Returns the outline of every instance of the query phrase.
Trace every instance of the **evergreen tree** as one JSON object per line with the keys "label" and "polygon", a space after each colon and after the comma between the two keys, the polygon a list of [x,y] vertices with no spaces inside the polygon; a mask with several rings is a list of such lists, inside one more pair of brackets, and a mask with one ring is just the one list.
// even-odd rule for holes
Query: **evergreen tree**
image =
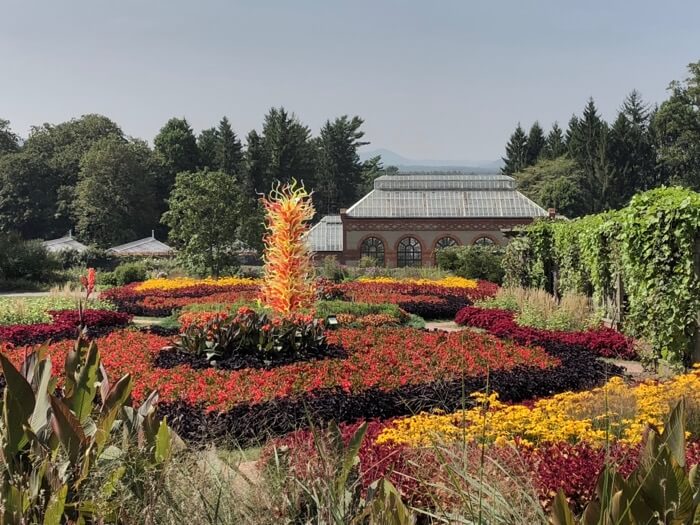
{"label": "evergreen tree", "polygon": [[536,163],[540,156],[546,144],[546,141],[543,130],[538,121],[535,121],[530,129],[527,140],[527,165],[532,165]]}
{"label": "evergreen tree", "polygon": [[527,166],[527,137],[519,122],[515,131],[511,136],[506,146],[506,157],[502,158],[504,165],[502,169],[502,173],[510,175],[517,173]]}
{"label": "evergreen tree", "polygon": [[258,250],[262,250],[262,238],[264,231],[264,212],[259,200],[259,195],[266,191],[266,172],[267,160],[261,136],[253,129],[247,136],[246,141],[247,146],[244,156],[244,168],[242,173],[240,210],[241,218],[238,233],[238,238],[249,247]]}
{"label": "evergreen tree", "polygon": [[581,118],[577,119],[572,127],[568,143],[569,154],[582,170],[583,176],[583,185],[586,192],[586,197],[590,200],[592,213],[611,208],[613,196],[609,194],[612,177],[607,148],[608,128],[606,123],[600,118],[592,97],[585,107]]}
{"label": "evergreen tree", "polygon": [[227,117],[223,117],[220,122],[218,130],[219,144],[216,157],[217,169],[232,176],[239,174],[243,168],[243,153],[241,143],[231,127]]}
{"label": "evergreen tree", "polygon": [[555,122],[547,136],[543,154],[548,159],[554,159],[559,157],[566,152],[566,145],[562,129],[559,126],[557,122]]}
{"label": "evergreen tree", "polygon": [[279,181],[285,184],[293,179],[306,183],[307,187],[313,186],[315,152],[310,139],[310,129],[301,123],[295,115],[287,112],[283,107],[270,109],[264,120],[261,143],[264,154],[260,157],[265,166],[262,186],[257,188],[261,192],[267,193],[274,182]]}
{"label": "evergreen tree", "polygon": [[359,161],[358,148],[369,143],[361,141],[365,133],[359,129],[363,123],[362,119],[356,116],[351,119],[345,115],[332,121],[327,121],[322,128],[317,143],[318,157],[317,161],[314,191],[314,199],[317,211],[321,214],[337,213],[340,208],[348,207],[358,200],[358,190],[362,183],[363,164]]}
{"label": "evergreen tree", "polygon": [[217,155],[220,143],[220,138],[218,129],[214,127],[202,130],[202,131],[197,138],[197,144],[200,155],[200,161],[203,168],[211,170],[216,170],[218,166]]}
{"label": "evergreen tree", "polygon": [[650,113],[648,107],[643,102],[640,95],[637,91],[632,91],[626,98],[620,111],[610,130],[609,137],[609,156],[613,172],[612,191],[612,207],[623,207],[636,192],[649,189],[658,185],[658,175],[652,138],[649,127],[650,123]]}
{"label": "evergreen tree", "polygon": [[374,180],[378,177],[386,173],[386,171],[383,167],[381,159],[381,156],[376,156],[364,161],[362,169],[361,182],[356,193],[360,196],[364,196],[374,189]]}
{"label": "evergreen tree", "polygon": [[577,129],[579,123],[579,119],[576,115],[572,115],[569,121],[567,126],[567,130],[565,134],[565,143],[568,149],[571,142],[572,137]]}
{"label": "evergreen tree", "polygon": [[116,137],[107,137],[97,142],[84,156],[81,162],[80,179],[76,187],[75,217],[77,229],[83,239],[105,247],[115,244],[126,242],[150,233],[158,221],[157,209],[153,200],[154,175],[150,170],[152,153],[144,141],[127,142]]}

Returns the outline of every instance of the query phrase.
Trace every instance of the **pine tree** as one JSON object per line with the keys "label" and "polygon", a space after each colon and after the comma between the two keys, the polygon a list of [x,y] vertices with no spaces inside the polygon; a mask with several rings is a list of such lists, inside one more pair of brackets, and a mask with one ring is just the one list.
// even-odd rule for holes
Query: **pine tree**
{"label": "pine tree", "polygon": [[511,136],[506,146],[506,157],[502,158],[504,165],[501,171],[505,174],[511,175],[520,171],[527,166],[527,137],[519,122],[515,131]]}
{"label": "pine tree", "polygon": [[202,130],[202,131],[197,138],[197,143],[200,154],[200,160],[203,168],[215,171],[218,165],[217,160],[217,153],[220,143],[220,138],[218,129],[214,127]]}
{"label": "pine tree", "polygon": [[579,123],[579,119],[576,115],[572,115],[569,121],[567,126],[567,130],[565,134],[565,143],[568,148],[571,143],[572,136],[573,136],[577,128]]}
{"label": "pine tree", "polygon": [[547,136],[543,154],[548,159],[555,159],[566,153],[566,146],[562,129],[559,126],[557,122],[554,122],[550,131]]}
{"label": "pine tree", "polygon": [[261,147],[265,153],[260,158],[264,165],[264,179],[261,186],[256,189],[266,194],[276,180],[282,183],[289,182],[293,179],[305,183],[307,187],[313,187],[315,153],[314,148],[310,139],[311,133],[309,128],[301,123],[295,115],[287,112],[284,108],[271,108],[265,117],[261,139]]}
{"label": "pine tree", "polygon": [[582,170],[583,174],[583,184],[591,204],[591,212],[597,212],[610,208],[612,204],[612,196],[607,192],[611,185],[611,166],[609,162],[607,141],[608,129],[607,125],[600,117],[591,97],[585,107],[581,118],[577,120],[572,127],[568,144],[569,154]]}
{"label": "pine tree", "polygon": [[268,191],[266,173],[267,160],[261,136],[253,129],[247,136],[246,141],[247,146],[244,156],[244,168],[241,174],[240,211],[240,225],[237,235],[242,242],[253,249],[262,250],[262,238],[264,231],[264,212],[259,201],[260,194]]}
{"label": "pine tree", "polygon": [[546,141],[543,130],[538,121],[535,121],[530,129],[527,140],[527,165],[534,165],[540,156],[546,143]]}
{"label": "pine tree", "polygon": [[219,146],[216,157],[217,169],[232,176],[238,175],[243,170],[243,155],[241,143],[232,129],[227,117],[223,117],[220,122],[218,130]]}
{"label": "pine tree", "polygon": [[346,115],[332,121],[326,121],[316,142],[317,148],[317,155],[315,183],[314,190],[314,204],[320,213],[337,213],[339,208],[348,207],[358,199],[358,189],[362,184],[362,176],[363,166],[359,159],[358,148],[369,143],[361,141],[365,133],[359,129],[363,123],[362,119],[356,116],[351,119]]}
{"label": "pine tree", "polygon": [[637,192],[655,187],[658,179],[653,141],[649,127],[650,121],[650,114],[648,106],[643,103],[640,94],[636,91],[632,91],[626,98],[620,111],[610,130],[609,137],[609,152],[613,173],[613,207],[620,207],[626,204],[632,195]]}

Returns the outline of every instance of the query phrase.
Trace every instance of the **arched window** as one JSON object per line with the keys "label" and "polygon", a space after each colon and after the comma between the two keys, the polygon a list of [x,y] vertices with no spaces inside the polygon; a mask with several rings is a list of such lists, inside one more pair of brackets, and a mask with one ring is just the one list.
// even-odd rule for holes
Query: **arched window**
{"label": "arched window", "polygon": [[420,242],[416,239],[412,237],[405,237],[399,242],[397,256],[397,267],[414,266],[421,266],[422,262],[422,251]]}
{"label": "arched window", "polygon": [[435,246],[435,251],[454,246],[458,244],[454,238],[447,236],[438,239]]}
{"label": "arched window", "polygon": [[368,237],[361,243],[361,257],[371,257],[376,260],[378,265],[383,266],[385,263],[385,249],[383,241],[376,237]]}
{"label": "arched window", "polygon": [[485,237],[481,237],[477,238],[474,242],[474,245],[481,246],[494,246],[494,242],[491,238],[487,237],[483,236]]}

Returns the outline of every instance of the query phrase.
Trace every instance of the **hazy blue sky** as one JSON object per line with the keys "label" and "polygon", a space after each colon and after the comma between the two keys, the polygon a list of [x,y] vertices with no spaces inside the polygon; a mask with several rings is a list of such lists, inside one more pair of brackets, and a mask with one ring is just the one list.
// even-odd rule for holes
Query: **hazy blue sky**
{"label": "hazy blue sky", "polygon": [[363,116],[371,146],[388,148],[413,159],[495,159],[503,154],[503,144],[518,121],[528,125],[537,118],[547,128],[555,119],[563,124],[593,95],[605,117],[611,118],[626,94],[636,87],[648,101],[661,102],[669,81],[685,77],[687,63],[700,59],[700,1],[567,1],[563,0],[403,1],[362,0],[214,1],[135,0],[23,1],[0,0],[0,118],[10,119],[15,130],[26,137],[31,124],[62,121],[89,112],[103,113],[118,122],[127,134],[150,140],[169,117],[185,115],[196,131],[214,124],[227,114],[240,134],[259,127],[268,107],[281,104],[293,111],[316,132],[325,119],[347,113]]}

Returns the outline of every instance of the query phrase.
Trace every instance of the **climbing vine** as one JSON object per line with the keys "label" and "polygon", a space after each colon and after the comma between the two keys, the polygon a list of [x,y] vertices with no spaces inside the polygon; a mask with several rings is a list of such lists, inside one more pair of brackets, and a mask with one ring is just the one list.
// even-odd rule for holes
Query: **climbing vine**
{"label": "climbing vine", "polygon": [[[618,211],[599,214],[571,221],[538,221],[524,229],[518,253],[507,250],[505,260],[514,259],[511,268],[506,268],[506,282],[522,277],[523,267],[529,272],[529,285],[551,290],[551,276],[556,271],[558,276],[557,289],[558,293],[575,292],[590,294],[600,304],[613,293],[617,276],[622,276],[629,309],[624,325],[626,331],[649,341],[654,349],[654,356],[675,365],[687,362],[695,335],[700,307],[700,281],[697,274],[696,248],[700,229],[700,194],[681,188],[659,188],[635,196],[628,207]],[[523,259],[517,269],[517,258]]]}
{"label": "climbing vine", "polygon": [[700,194],[682,188],[660,188],[635,196],[628,207],[620,212],[620,235],[623,266],[622,270],[629,299],[629,315],[631,323],[638,333],[649,340],[660,357],[676,365],[688,355],[697,326],[697,317],[700,310],[700,281],[696,273],[696,248],[700,226]]}

